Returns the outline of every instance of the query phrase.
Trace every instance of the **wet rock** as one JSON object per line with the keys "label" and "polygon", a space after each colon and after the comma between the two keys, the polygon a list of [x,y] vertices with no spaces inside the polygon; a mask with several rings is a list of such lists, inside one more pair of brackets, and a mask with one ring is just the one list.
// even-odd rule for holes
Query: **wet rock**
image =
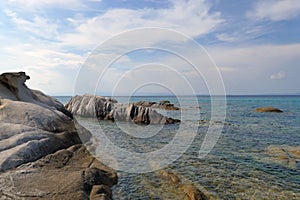
{"label": "wet rock", "polygon": [[277,108],[269,107],[259,107],[261,108],[257,108],[256,107],[255,112],[269,112],[282,113],[283,111]]}

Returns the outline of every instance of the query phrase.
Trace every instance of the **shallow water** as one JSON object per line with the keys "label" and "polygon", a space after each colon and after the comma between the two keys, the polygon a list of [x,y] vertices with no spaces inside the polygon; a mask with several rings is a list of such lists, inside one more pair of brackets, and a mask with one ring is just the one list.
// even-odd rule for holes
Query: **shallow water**
{"label": "shallow water", "polygon": [[[300,199],[300,167],[298,162],[296,168],[292,168],[282,165],[264,161],[265,156],[264,152],[265,148],[271,145],[279,145],[300,146],[300,96],[227,96],[227,112],[226,123],[223,129],[222,134],[212,151],[203,159],[198,159],[198,153],[207,130],[207,123],[199,123],[198,116],[193,116],[195,112],[195,103],[199,102],[201,120],[210,120],[210,98],[205,96],[198,96],[198,102],[192,102],[192,98],[183,96],[180,106],[177,99],[173,97],[133,97],[131,101],[147,100],[152,101],[169,100],[190,114],[181,122],[191,126],[195,125],[199,126],[196,137],[185,153],[177,160],[163,169],[167,171],[175,172],[185,183],[192,183],[199,188],[207,191],[213,199],[217,198],[224,199]],[[119,179],[118,185],[113,188],[114,199],[183,199],[184,195],[174,186],[160,177],[158,172],[151,172],[143,174],[135,174],[118,171]],[[168,144],[177,132],[179,125],[167,125],[156,135],[149,138],[139,138],[126,134],[113,123],[109,122],[100,122],[101,126],[105,132],[106,136],[117,146],[135,152],[149,152],[159,149]],[[270,106],[282,109],[284,113],[253,113],[254,108]],[[174,117],[180,117],[180,111],[160,111],[164,114]],[[126,97],[117,97],[118,102],[126,102]]]}

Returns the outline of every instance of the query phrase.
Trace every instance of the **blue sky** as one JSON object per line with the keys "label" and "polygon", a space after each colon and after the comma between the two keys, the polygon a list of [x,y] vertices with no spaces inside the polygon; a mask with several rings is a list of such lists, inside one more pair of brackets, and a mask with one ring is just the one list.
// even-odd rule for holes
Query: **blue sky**
{"label": "blue sky", "polygon": [[[123,32],[138,28],[149,27],[165,28],[179,32],[195,40],[204,47],[217,65],[223,78],[227,94],[243,94],[300,93],[300,65],[300,0],[245,0],[241,1],[231,0],[224,1],[220,0],[172,0],[168,1],[150,0],[141,1],[121,0],[27,0],[25,5],[23,0],[1,0],[0,5],[0,72],[15,71],[24,71],[32,77],[27,84],[31,87],[52,95],[69,95],[73,93],[77,76],[89,55],[97,46],[110,38]],[[149,63],[162,63],[171,65],[190,82],[197,93],[208,93],[202,77],[187,69],[186,63],[182,62],[170,54],[158,51],[137,51],[124,56],[114,63],[102,84],[106,86],[98,89],[100,94],[109,94],[115,84],[125,72],[136,66],[140,66]],[[170,74],[167,68],[161,71],[159,67],[148,65],[134,74],[141,79],[145,76],[157,77],[159,73]],[[184,91],[178,80],[170,76],[170,82],[177,87],[180,91]],[[149,39],[146,37],[138,37],[126,42],[139,43]],[[164,37],[156,37],[149,46],[164,42]],[[179,46],[178,41],[168,42],[168,45]],[[128,93],[125,82],[122,88],[124,94]],[[130,84],[138,83],[137,78],[131,80]],[[117,52],[109,52],[108,58],[112,54]],[[187,50],[192,54],[192,50]]]}

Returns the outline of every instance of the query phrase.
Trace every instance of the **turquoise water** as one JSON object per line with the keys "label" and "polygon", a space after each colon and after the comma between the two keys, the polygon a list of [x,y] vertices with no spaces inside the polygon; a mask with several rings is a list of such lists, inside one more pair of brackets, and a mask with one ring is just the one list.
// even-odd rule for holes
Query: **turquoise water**
{"label": "turquoise water", "polygon": [[[191,97],[182,97],[180,106],[176,97],[132,97],[129,101],[155,101],[168,100],[191,114],[182,123],[199,124],[198,132],[193,142],[185,153],[177,160],[163,170],[176,173],[185,183],[191,183],[207,192],[214,199],[300,199],[300,163],[296,163],[296,167],[292,168],[272,161],[266,161],[265,149],[271,145],[277,145],[300,146],[300,96],[227,96],[227,104],[226,123],[223,129],[222,134],[212,151],[203,159],[198,159],[198,153],[202,143],[208,127],[206,123],[199,123],[198,116],[193,116],[195,103],[199,103],[201,120],[210,120],[210,98],[206,96],[198,96],[198,102],[193,102]],[[114,199],[183,199],[174,186],[162,179],[156,171],[144,174],[132,174],[119,171],[119,184],[114,187]],[[179,125],[167,125],[155,136],[145,139],[137,139],[122,132],[113,122],[101,122],[101,126],[105,129],[108,137],[119,147],[138,152],[148,152],[161,148],[169,142],[175,135]],[[282,113],[260,113],[252,112],[256,107],[275,107],[285,111]],[[180,111],[161,111],[162,113],[172,117],[180,117]],[[125,102],[127,98],[123,97],[117,97],[118,102]],[[70,97],[59,98],[61,102],[66,103]]]}

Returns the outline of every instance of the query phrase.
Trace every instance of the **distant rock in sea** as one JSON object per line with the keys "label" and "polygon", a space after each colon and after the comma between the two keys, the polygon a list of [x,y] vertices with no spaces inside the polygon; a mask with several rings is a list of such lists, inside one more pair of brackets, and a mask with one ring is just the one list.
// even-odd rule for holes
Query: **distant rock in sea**
{"label": "distant rock in sea", "polygon": [[66,109],[70,111],[72,114],[84,117],[96,117],[100,120],[109,120],[130,121],[139,124],[170,124],[180,122],[180,120],[166,117],[154,110],[148,107],[135,105],[135,103],[123,104],[117,103],[117,101],[110,98],[86,94],[82,96],[77,95],[73,97],[66,105]]}
{"label": "distant rock in sea", "polygon": [[261,108],[256,108],[255,111],[258,112],[269,112],[282,113],[283,111],[277,108],[269,107],[259,107]]}
{"label": "distant rock in sea", "polygon": [[30,78],[23,72],[17,73],[5,73],[0,76],[0,189],[0,196],[15,199],[33,198],[40,199],[88,199],[94,185],[106,185],[110,187],[117,182],[116,172],[100,164],[91,156],[82,143],[88,141],[91,136],[89,132],[74,121],[71,113],[59,102],[55,99],[46,95],[39,91],[29,89],[24,82]]}
{"label": "distant rock in sea", "polygon": [[157,102],[143,101],[135,102],[134,105],[139,106],[149,107],[151,108],[167,110],[180,110],[180,108],[175,106],[173,105],[175,104],[171,104],[170,101],[166,101],[166,100],[164,101],[160,101],[158,104]]}

